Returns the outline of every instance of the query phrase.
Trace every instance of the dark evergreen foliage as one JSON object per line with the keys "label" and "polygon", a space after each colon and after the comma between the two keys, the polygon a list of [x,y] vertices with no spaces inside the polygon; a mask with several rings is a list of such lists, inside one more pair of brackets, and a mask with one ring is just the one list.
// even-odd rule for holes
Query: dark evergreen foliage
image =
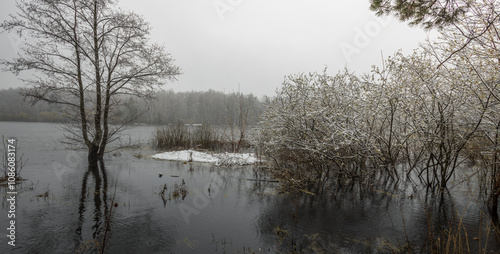
{"label": "dark evergreen foliage", "polygon": [[425,29],[438,28],[451,24],[457,21],[461,15],[467,12],[469,5],[467,1],[455,0],[371,0],[370,9],[376,12],[377,15],[393,15],[397,17],[402,21],[409,21],[409,25],[420,26],[425,27]]}

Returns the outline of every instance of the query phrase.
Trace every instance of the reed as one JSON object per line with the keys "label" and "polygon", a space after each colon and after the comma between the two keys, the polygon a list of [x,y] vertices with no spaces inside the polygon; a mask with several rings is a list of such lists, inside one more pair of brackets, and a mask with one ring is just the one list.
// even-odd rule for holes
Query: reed
{"label": "reed", "polygon": [[210,124],[204,124],[197,126],[190,126],[180,123],[176,124],[168,125],[157,129],[152,140],[153,145],[156,149],[163,150],[183,150],[188,149],[205,150],[221,152],[237,152],[234,147],[238,147],[238,151],[242,147],[248,147],[248,142],[244,140],[235,140],[223,130]]}

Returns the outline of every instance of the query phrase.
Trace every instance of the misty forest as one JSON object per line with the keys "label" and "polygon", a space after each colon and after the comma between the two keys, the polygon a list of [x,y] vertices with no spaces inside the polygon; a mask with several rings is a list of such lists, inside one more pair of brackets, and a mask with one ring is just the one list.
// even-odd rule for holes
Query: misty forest
{"label": "misty forest", "polygon": [[[123,96],[121,99],[123,102],[117,110],[116,118],[112,121],[117,124],[124,122],[131,124],[137,124],[160,125],[180,123],[190,124],[203,123],[215,125],[226,125],[231,121],[235,120],[239,112],[240,104],[252,114],[247,116],[248,124],[252,126],[257,124],[263,105],[269,100],[266,98],[259,99],[251,94],[245,95],[237,92],[227,93],[210,90],[205,92],[186,92],[160,91],[155,94],[155,98],[147,101],[135,98],[131,96]],[[5,89],[0,91],[0,121],[41,122],[65,122],[64,113],[57,105],[44,102],[37,103],[35,107],[23,100],[20,89]]]}
{"label": "misty forest", "polygon": [[[7,235],[0,240],[0,253],[82,253],[499,253],[500,246],[500,70],[500,3],[492,0],[478,1],[455,0],[421,1],[367,1],[366,6],[378,16],[393,16],[409,26],[420,27],[439,35],[423,42],[409,54],[399,51],[387,56],[383,54],[368,73],[357,73],[346,67],[340,70],[322,69],[312,72],[289,73],[272,96],[259,98],[239,91],[217,91],[207,87],[205,91],[177,92],[170,89],[184,73],[167,47],[150,41],[151,28],[146,16],[121,10],[119,2],[108,0],[20,0],[17,5],[18,11],[0,24],[0,30],[27,38],[18,57],[0,60],[2,71],[23,75],[23,87],[0,90],[0,134],[3,140],[1,189],[4,194],[0,216]],[[16,214],[14,224],[7,214]]]}

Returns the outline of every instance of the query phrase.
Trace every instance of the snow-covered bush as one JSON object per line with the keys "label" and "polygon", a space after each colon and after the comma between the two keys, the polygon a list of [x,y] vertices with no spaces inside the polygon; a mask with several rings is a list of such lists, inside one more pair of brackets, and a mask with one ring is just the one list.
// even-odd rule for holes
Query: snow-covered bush
{"label": "snow-covered bush", "polygon": [[[333,176],[363,179],[372,178],[378,173],[398,180],[417,172],[424,184],[434,187],[445,187],[464,158],[465,148],[469,147],[471,142],[485,124],[490,111],[492,96],[488,97],[488,91],[478,85],[479,78],[469,71],[456,65],[438,69],[439,62],[425,48],[406,57],[399,53],[386,61],[383,69],[374,68],[372,74],[358,77],[346,70],[333,76],[322,73],[299,74],[287,77],[272,102],[267,105],[262,116],[260,138],[265,153],[288,178],[301,187],[313,186]],[[406,172],[402,172],[397,166],[406,163]]]}
{"label": "snow-covered bush", "polygon": [[362,121],[359,105],[364,98],[360,98],[364,84],[355,76],[346,70],[334,76],[328,76],[326,72],[320,73],[301,74],[287,77],[277,95],[264,111],[261,123],[261,140],[265,149],[265,154],[274,159],[280,168],[287,168],[289,173],[298,176],[310,183],[327,178],[332,170],[344,170],[343,173],[360,175],[364,165],[366,137],[356,126]]}

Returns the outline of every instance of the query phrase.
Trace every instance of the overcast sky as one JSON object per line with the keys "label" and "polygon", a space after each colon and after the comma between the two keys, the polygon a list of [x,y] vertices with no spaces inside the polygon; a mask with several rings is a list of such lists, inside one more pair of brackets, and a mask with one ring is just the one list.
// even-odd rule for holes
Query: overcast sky
{"label": "overcast sky", "polygon": [[[264,95],[273,96],[287,75],[305,72],[322,71],[326,66],[331,75],[346,67],[359,74],[369,72],[372,65],[381,65],[381,50],[385,58],[400,49],[408,54],[428,36],[421,28],[411,28],[406,24],[390,17],[377,17],[369,9],[369,0],[336,1],[330,0],[139,0],[119,0],[118,5],[125,10],[131,10],[143,16],[152,26],[151,41],[164,45],[183,72],[176,82],[167,84],[163,88],[178,91],[205,91],[209,89],[228,92],[238,91],[255,94],[260,97]],[[0,58],[11,58],[15,56],[19,40],[16,35],[2,33],[0,37]],[[0,73],[0,88],[5,88],[22,86],[15,76],[9,73]],[[2,0],[0,8],[0,20],[8,19],[8,14],[16,11],[14,0]]]}

